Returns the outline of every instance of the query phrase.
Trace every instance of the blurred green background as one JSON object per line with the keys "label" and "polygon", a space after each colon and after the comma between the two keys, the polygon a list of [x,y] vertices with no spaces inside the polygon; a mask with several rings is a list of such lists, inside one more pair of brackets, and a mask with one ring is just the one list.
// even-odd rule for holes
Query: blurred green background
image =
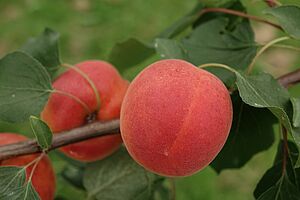
{"label": "blurred green background", "polygon": [[[50,27],[61,34],[60,50],[63,62],[74,63],[87,59],[107,59],[108,54],[115,43],[125,40],[130,37],[136,37],[146,41],[150,39],[194,7],[196,0],[185,1],[181,0],[154,0],[148,1],[134,0],[49,0],[0,0],[0,57],[20,47],[29,37],[37,35],[42,32],[45,27]],[[176,179],[176,200],[206,200],[253,199],[252,194],[256,184],[264,172],[271,166],[276,146],[275,144],[271,149],[257,155],[243,168],[236,170],[225,170],[219,176],[209,167],[195,175],[187,178]],[[257,65],[264,66],[264,70],[268,71],[277,76],[291,70],[295,66],[300,63],[297,54],[288,50],[279,50],[275,49],[266,53]],[[264,43],[278,34],[273,28],[253,22],[257,36],[257,41]],[[261,11],[267,7],[262,0],[243,0],[250,14],[262,15]],[[17,127],[0,124],[0,131],[20,131]],[[289,3],[300,4],[297,0],[286,0],[281,3]],[[62,167],[58,158],[55,164],[56,168]],[[62,190],[63,186],[59,184],[58,189]],[[295,94],[298,89],[293,89]]]}

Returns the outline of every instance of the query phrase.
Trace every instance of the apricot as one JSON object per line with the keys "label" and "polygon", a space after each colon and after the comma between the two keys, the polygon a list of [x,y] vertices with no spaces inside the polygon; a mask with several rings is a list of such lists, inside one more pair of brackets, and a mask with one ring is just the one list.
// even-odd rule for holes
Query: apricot
{"label": "apricot", "polygon": [[[102,61],[90,60],[75,65],[77,70],[71,69],[68,70],[56,79],[53,84],[53,88],[61,92],[56,92],[52,93],[48,102],[41,115],[43,120],[49,125],[52,131],[56,133],[69,130],[78,127],[95,120],[100,121],[104,121],[119,118],[121,104],[129,83],[121,77],[117,70],[109,63]],[[82,161],[93,161],[101,159],[109,155],[118,149],[118,148],[122,142],[120,135],[111,135],[107,136],[96,138],[62,147],[61,150],[67,155],[74,159]],[[81,73],[87,76],[94,86],[97,91],[95,92],[91,85]],[[97,107],[97,101],[96,92],[100,99],[100,108]],[[78,102],[74,97],[78,98],[82,103]],[[82,72],[78,73],[78,68]]]}
{"label": "apricot", "polygon": [[[51,162],[46,154],[38,163],[32,176],[32,182],[33,186],[41,198],[43,200],[53,200],[54,198],[56,185],[55,174],[52,167]],[[21,156],[2,161],[0,161],[0,166],[20,166],[18,167],[24,166],[28,164],[37,158],[40,154],[33,154],[31,155]],[[21,135],[16,134],[12,133],[0,133],[0,146],[9,144],[16,143],[27,140],[27,138]],[[26,175],[27,179],[30,177],[34,164],[26,168]]]}
{"label": "apricot", "polygon": [[165,176],[183,176],[192,175],[206,166],[214,159],[224,145],[229,133],[232,121],[232,105],[230,96],[225,86],[216,76],[185,61],[174,59],[162,60],[150,65],[137,76],[130,85],[126,94],[122,105],[120,122],[122,138],[129,153],[140,165],[153,172]]}

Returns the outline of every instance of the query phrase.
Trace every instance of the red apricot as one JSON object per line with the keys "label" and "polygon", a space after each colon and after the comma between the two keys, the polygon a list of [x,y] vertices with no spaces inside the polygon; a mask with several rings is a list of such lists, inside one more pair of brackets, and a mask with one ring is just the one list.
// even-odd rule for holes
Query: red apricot
{"label": "red apricot", "polygon": [[[76,70],[72,69],[68,70],[56,79],[53,84],[53,88],[59,92],[52,93],[48,102],[41,115],[43,120],[49,125],[53,132],[57,133],[79,127],[89,122],[91,119],[87,118],[94,118],[99,121],[104,121],[119,118],[121,104],[129,83],[121,77],[116,69],[109,63],[101,61],[86,61],[76,65]],[[64,153],[73,158],[82,161],[93,161],[101,159],[109,155],[116,150],[117,150],[122,142],[120,135],[111,135],[97,138],[96,138],[66,146],[61,149]],[[96,94],[100,97],[100,110],[98,107],[97,97]],[[96,90],[96,93],[93,89],[91,82]],[[88,77],[88,79],[84,77],[84,75]]]}
{"label": "red apricot", "polygon": [[228,136],[232,121],[232,105],[229,93],[223,83],[214,75],[204,70],[196,68],[194,65],[182,60],[171,59],[169,60],[161,60],[149,66],[140,73],[134,80],[129,87],[123,102],[121,112],[121,133],[125,146],[132,157],[141,165],[147,169],[158,174],[166,176],[185,176],[193,174],[206,166],[212,161],[222,148]]}
{"label": "red apricot", "polygon": [[[54,199],[56,184],[55,179],[55,175],[52,167],[51,162],[48,157],[49,156],[44,155],[38,163],[32,176],[32,182],[33,186],[41,198],[43,200],[52,200]],[[20,166],[18,167],[24,166],[28,164],[37,158],[38,158],[39,154],[35,154],[31,155],[21,156],[15,158],[7,159],[9,160],[0,161],[0,166]],[[16,143],[26,140],[27,138],[21,135],[16,134],[12,133],[0,133],[0,146],[9,144]],[[27,179],[30,177],[34,164],[27,167],[26,170],[26,175]]]}

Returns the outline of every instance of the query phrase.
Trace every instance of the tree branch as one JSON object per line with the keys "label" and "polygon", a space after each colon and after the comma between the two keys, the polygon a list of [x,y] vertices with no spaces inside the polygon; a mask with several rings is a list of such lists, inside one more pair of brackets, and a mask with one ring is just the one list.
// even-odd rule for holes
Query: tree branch
{"label": "tree branch", "polygon": [[260,22],[270,25],[280,30],[283,30],[283,28],[279,25],[269,21],[256,16],[250,15],[246,13],[234,10],[223,8],[204,8],[199,14],[200,16],[206,13],[215,12],[223,13],[233,15],[238,16]]}
{"label": "tree branch", "polygon": [[[116,134],[120,133],[119,126],[119,120],[113,120],[106,122],[96,122],[77,128],[64,132],[58,134],[54,134],[53,139],[52,145],[48,151],[64,146],[74,143],[82,141],[101,136]],[[37,143],[37,141],[32,139],[26,141],[8,145],[0,146],[0,161],[11,158],[17,156],[25,155],[42,152],[42,150]]]}
{"label": "tree branch", "polygon": [[298,69],[294,71],[284,75],[278,78],[278,82],[284,87],[286,88],[291,86],[300,82],[300,69]]}
{"label": "tree branch", "polygon": [[282,5],[281,4],[279,1],[275,0],[265,0],[265,4],[266,2],[269,7],[274,7]]}
{"label": "tree branch", "polygon": [[[68,131],[57,134],[54,134],[53,139],[52,145],[49,151],[57,148],[78,142],[87,140],[92,138],[105,136],[119,133],[120,121],[117,119],[112,121],[104,122],[96,122]],[[38,145],[36,140],[32,139],[23,142],[2,146],[0,146],[0,161],[3,160],[18,156],[32,154],[42,152],[42,149]],[[288,87],[300,82],[300,68],[290,73],[284,75],[278,78],[278,82],[283,86],[287,88]]]}

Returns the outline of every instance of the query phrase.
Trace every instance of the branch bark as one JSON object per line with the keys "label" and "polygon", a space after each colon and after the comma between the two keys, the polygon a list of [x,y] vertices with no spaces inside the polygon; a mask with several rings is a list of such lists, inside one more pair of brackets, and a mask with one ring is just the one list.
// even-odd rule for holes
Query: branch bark
{"label": "branch bark", "polygon": [[215,12],[223,13],[232,15],[239,16],[245,18],[251,19],[251,20],[264,23],[274,27],[280,30],[283,30],[283,28],[279,25],[269,21],[256,16],[250,15],[246,13],[234,10],[223,8],[205,8],[199,13],[199,17],[200,16],[206,13]]}
{"label": "branch bark", "polygon": [[294,71],[284,75],[278,78],[278,82],[284,87],[287,88],[300,82],[300,69],[298,69]]}
{"label": "branch bark", "polygon": [[[77,128],[68,131],[53,135],[53,139],[52,144],[48,151],[64,146],[74,143],[90,139],[97,137],[110,135],[114,134],[118,134],[120,132],[119,127],[119,119],[106,122],[96,122]],[[18,156],[26,155],[36,153],[42,152],[42,150],[37,143],[37,141],[32,139],[26,141],[8,145],[2,146],[0,148],[0,161],[3,160]]]}
{"label": "branch bark", "polygon": [[[120,133],[120,123],[119,119],[106,122],[96,122],[68,131],[53,135],[53,142],[51,147],[49,151],[54,149],[74,143],[87,140],[92,138],[105,136]],[[22,142],[3,146],[0,146],[0,161],[18,156],[27,155],[42,152],[42,149],[38,145],[36,140],[32,139],[27,141]],[[300,69],[298,69],[282,76],[277,79],[280,84],[284,87],[289,87],[295,84],[300,82]]]}
{"label": "branch bark", "polygon": [[275,0],[265,0],[265,1],[269,7],[273,7],[277,6],[276,2],[273,1]]}

